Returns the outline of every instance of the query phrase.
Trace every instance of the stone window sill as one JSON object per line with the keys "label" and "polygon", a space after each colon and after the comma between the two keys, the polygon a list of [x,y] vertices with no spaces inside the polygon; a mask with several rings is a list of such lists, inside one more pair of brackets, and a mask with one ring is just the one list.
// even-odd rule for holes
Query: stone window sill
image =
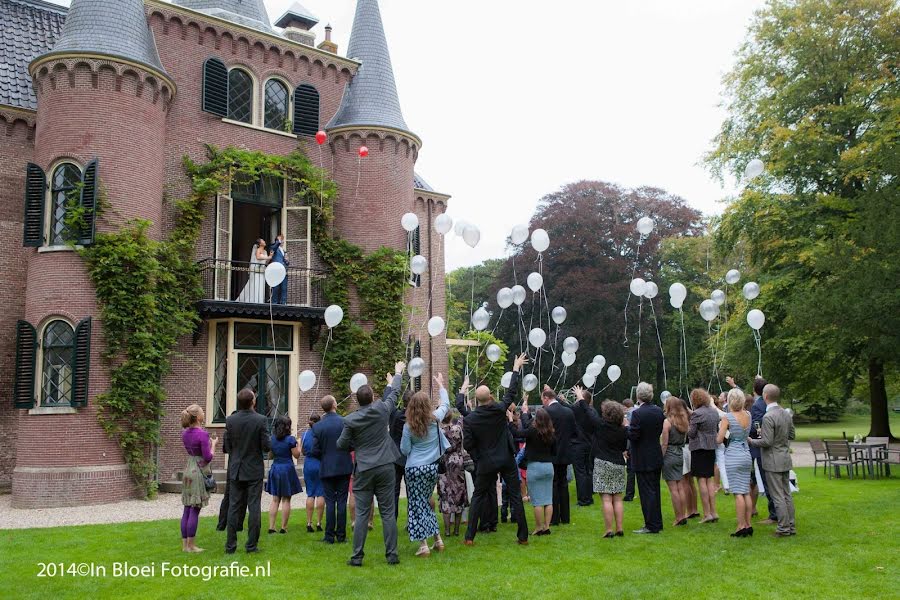
{"label": "stone window sill", "polygon": [[38,253],[65,252],[70,252],[84,248],[80,245],[71,246],[67,245],[53,245],[51,246],[42,246],[38,248]]}
{"label": "stone window sill", "polygon": [[299,137],[295,134],[286,132],[262,127],[244,122],[232,120],[227,118],[223,118],[222,122],[243,127],[263,132],[282,136],[294,139]]}
{"label": "stone window sill", "polygon": [[49,415],[72,414],[77,414],[77,410],[73,407],[69,406],[43,406],[33,408],[28,411],[28,415]]}

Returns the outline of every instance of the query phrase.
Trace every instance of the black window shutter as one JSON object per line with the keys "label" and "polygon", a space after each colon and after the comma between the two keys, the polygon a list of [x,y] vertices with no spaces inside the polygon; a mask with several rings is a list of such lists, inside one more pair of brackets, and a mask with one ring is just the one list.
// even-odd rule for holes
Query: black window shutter
{"label": "black window shutter", "polygon": [[91,317],[87,317],[77,324],[75,331],[75,349],[72,366],[73,380],[72,405],[80,407],[86,406],[88,399],[88,386],[90,362]]}
{"label": "black window shutter", "polygon": [[[421,376],[418,377],[414,378],[413,384],[413,391],[422,391],[421,380]],[[416,340],[413,353],[414,357],[419,358],[421,357],[421,350],[420,341]]]}
{"label": "black window shutter", "polygon": [[97,207],[98,185],[98,159],[94,159],[87,164],[82,175],[82,185],[80,201],[81,205],[85,210],[83,224],[83,228],[77,233],[78,244],[83,245],[88,245],[92,244],[94,240],[96,211]]}
{"label": "black window shutter", "polygon": [[319,129],[319,107],[320,103],[319,94],[315,87],[307,84],[301,84],[295,89],[294,98],[294,108],[293,133],[300,135],[315,136]]}
{"label": "black window shutter", "polygon": [[26,173],[23,246],[28,247],[38,247],[43,244],[44,230],[44,209],[46,198],[46,188],[47,184],[45,172],[36,164],[28,163]]}
{"label": "black window shutter", "polygon": [[[420,227],[417,227],[412,233],[412,243],[411,252],[413,256],[419,255],[421,254],[420,243]],[[414,287],[421,287],[421,275],[413,274],[411,282]]]}
{"label": "black window shutter", "polygon": [[34,407],[35,372],[37,348],[37,336],[35,328],[28,321],[19,320],[16,325],[16,364],[14,394],[14,404],[15,408],[29,409]]}
{"label": "black window shutter", "polygon": [[202,106],[203,111],[222,117],[226,117],[228,112],[228,70],[225,64],[220,59],[212,57],[206,60],[203,67]]}

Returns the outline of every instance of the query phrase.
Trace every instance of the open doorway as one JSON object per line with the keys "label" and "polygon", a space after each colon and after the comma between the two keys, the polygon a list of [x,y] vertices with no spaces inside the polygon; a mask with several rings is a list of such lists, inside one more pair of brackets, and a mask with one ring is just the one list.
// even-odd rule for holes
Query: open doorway
{"label": "open doorway", "polygon": [[[258,238],[263,238],[269,247],[281,229],[281,208],[277,208],[248,202],[234,201],[233,205],[232,228],[232,243],[231,252],[232,260],[239,265],[250,262],[253,248]],[[231,299],[237,298],[249,279],[249,272],[237,267],[232,273],[231,284]]]}

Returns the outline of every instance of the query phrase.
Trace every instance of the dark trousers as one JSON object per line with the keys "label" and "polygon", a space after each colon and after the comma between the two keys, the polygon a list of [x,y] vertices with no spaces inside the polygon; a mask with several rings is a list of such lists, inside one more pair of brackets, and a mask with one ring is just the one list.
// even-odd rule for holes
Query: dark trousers
{"label": "dark trousers", "polygon": [[[505,482],[502,482],[501,493],[501,502],[500,513],[501,519],[504,523],[508,519],[512,521],[516,521],[516,516],[513,512],[511,505],[509,492],[508,491],[508,487]],[[521,492],[521,478],[518,483],[520,492]]]}
{"label": "dark trousers", "polygon": [[217,530],[224,530],[227,528],[229,508],[230,498],[230,482],[226,477],[226,482],[224,494],[220,507],[217,526]]}
{"label": "dark trousers", "polygon": [[645,524],[645,528],[654,532],[662,531],[663,527],[661,508],[661,501],[660,484],[661,470],[657,469],[650,471],[639,471],[635,473],[640,498],[640,502]]}
{"label": "dark trousers", "polygon": [[324,540],[330,542],[346,542],[347,503],[349,490],[350,475],[331,477],[321,477],[325,502],[325,511],[326,523]]}
{"label": "dark trousers", "polygon": [[768,493],[769,485],[767,481],[766,472],[762,467],[761,461],[761,457],[754,457],[754,469],[751,475],[751,481],[756,482],[755,473],[755,467],[758,466],[763,485],[767,492],[766,494],[768,514],[768,518],[774,521],[778,521],[778,516],[775,502],[772,495]]}
{"label": "dark trousers", "polygon": [[272,304],[286,304],[287,294],[287,274],[281,284],[275,287],[272,292]]}
{"label": "dark trousers", "polygon": [[554,464],[553,493],[553,513],[550,525],[566,524],[570,523],[570,503],[567,472],[567,465],[563,464]]}
{"label": "dark trousers", "polygon": [[627,482],[625,491],[624,500],[628,501],[633,500],[635,493],[635,472],[632,468],[630,459],[626,459]]}
{"label": "dark trousers", "polygon": [[405,466],[396,464],[394,465],[395,471],[395,482],[394,486],[395,508],[395,520],[399,520],[399,502],[401,487],[401,481],[403,480],[405,471]]}
{"label": "dark trousers", "polygon": [[[485,513],[484,505],[491,502],[490,497],[490,492],[493,488],[493,514],[496,515],[496,484],[498,473],[496,469],[489,471],[476,471],[474,482],[474,491],[471,503],[469,520],[465,536],[465,540],[474,540],[476,533],[479,529],[479,524]],[[519,485],[518,470],[513,459],[498,472],[506,484],[510,500],[511,513],[517,523],[517,536],[519,540],[528,540],[528,527]]]}
{"label": "dark trousers", "polygon": [[593,483],[592,479],[593,475],[593,463],[589,446],[585,444],[572,445],[572,450],[574,455],[573,462],[573,467],[576,485],[576,489],[577,501],[579,506],[586,506],[593,503]]}
{"label": "dark trousers", "polygon": [[[495,529],[498,524],[498,501],[496,487],[496,481],[497,477],[495,473],[493,484],[487,491],[487,501],[483,503],[480,514],[480,522],[479,531],[485,531],[489,529]],[[471,515],[474,511],[474,506],[470,502],[469,514],[470,512],[470,523],[472,519]]]}
{"label": "dark trousers", "polygon": [[231,552],[236,551],[237,541],[237,531],[243,530],[245,512],[249,512],[248,525],[248,537],[245,548],[250,552],[257,548],[260,533],[261,517],[261,498],[263,483],[261,479],[249,481],[235,480],[230,481],[229,510],[227,530],[226,551]]}

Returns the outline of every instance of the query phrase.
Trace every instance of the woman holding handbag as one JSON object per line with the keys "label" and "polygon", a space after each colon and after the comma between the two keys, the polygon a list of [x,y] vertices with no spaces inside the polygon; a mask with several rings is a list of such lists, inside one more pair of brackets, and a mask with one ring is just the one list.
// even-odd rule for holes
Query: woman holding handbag
{"label": "woman holding handbag", "polygon": [[425,392],[418,392],[413,395],[406,408],[406,422],[403,429],[400,450],[407,458],[404,475],[406,483],[408,503],[408,528],[410,540],[421,542],[416,556],[426,557],[431,554],[427,539],[432,536],[436,539],[433,548],[439,551],[444,549],[436,516],[429,503],[438,478],[439,464],[450,445],[439,425],[450,410],[449,396],[444,386],[443,375],[439,373],[434,380],[439,385],[440,405],[433,411],[430,398]]}
{"label": "woman holding handbag", "polygon": [[213,459],[218,438],[211,438],[203,428],[205,415],[201,407],[193,403],[181,413],[181,423],[183,430],[182,441],[188,457],[182,480],[182,502],[184,507],[181,522],[181,530],[184,552],[198,553],[204,550],[195,545],[195,540],[201,508],[207,505],[210,493],[208,481],[212,480],[212,488],[216,488],[208,467]]}
{"label": "woman holding handbag", "polygon": [[[445,465],[445,471],[439,474],[438,489],[441,513],[443,514],[445,536],[458,536],[462,517],[462,512],[469,504],[466,486],[465,471],[465,452],[462,445],[462,426],[461,422],[453,423],[452,414],[448,411],[442,422],[442,429],[449,444],[443,460]],[[451,534],[451,523],[453,527]]]}

